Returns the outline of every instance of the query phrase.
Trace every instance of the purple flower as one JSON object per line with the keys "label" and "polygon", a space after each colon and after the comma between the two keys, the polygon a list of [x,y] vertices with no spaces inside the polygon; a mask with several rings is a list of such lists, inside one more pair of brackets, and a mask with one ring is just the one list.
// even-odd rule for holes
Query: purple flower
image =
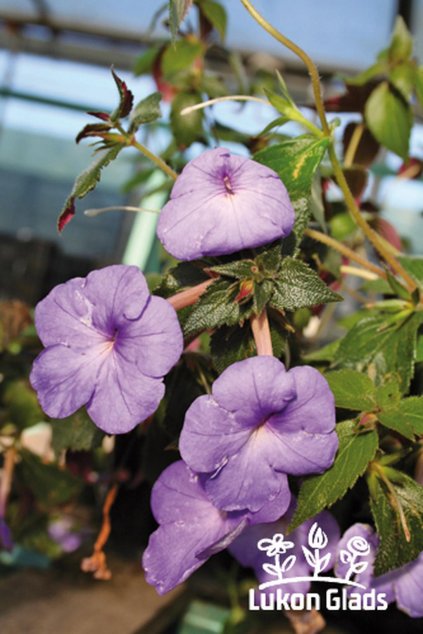
{"label": "purple flower", "polygon": [[214,256],[232,253],[247,248],[257,247],[287,236],[293,229],[295,214],[286,189],[276,173],[269,168],[244,157],[233,155],[224,147],[204,152],[199,157],[188,163],[174,185],[169,202],[164,207],[160,215],[158,225],[158,236],[164,246],[174,257],[184,260],[191,260],[205,256]]}
{"label": "purple flower", "polygon": [[54,418],[65,418],[86,404],[89,415],[98,427],[111,434],[128,432],[155,411],[164,393],[163,377],[177,361],[182,351],[182,336],[175,310],[163,299],[150,296],[144,276],[135,266],[114,265],[92,272],[85,278],[75,278],[54,288],[35,308],[35,323],[40,338],[46,349],[35,359],[30,378],[45,413]]}
{"label": "purple flower", "polygon": [[208,475],[203,486],[216,507],[229,511],[245,509],[255,512],[278,495],[289,495],[287,474],[298,475],[322,472],[330,467],[334,459],[338,444],[335,428],[335,409],[333,396],[326,381],[318,371],[308,366],[293,368],[287,373],[283,364],[274,357],[260,356],[235,363],[224,371],[214,384],[211,395],[198,397],[187,411],[179,445],[182,457],[192,470]]}
{"label": "purple flower", "polygon": [[159,594],[164,594],[182,582],[204,563],[212,555],[226,548],[242,531],[250,523],[272,521],[284,514],[289,503],[284,495],[264,507],[256,514],[252,514],[245,510],[232,512],[222,512],[215,507],[207,496],[202,485],[201,477],[191,471],[183,461],[175,462],[163,472],[153,487],[151,503],[153,513],[160,526],[150,537],[149,544],[143,555],[143,564],[148,582],[156,587]]}
{"label": "purple flower", "polygon": [[[229,551],[243,566],[253,568],[260,584],[272,582],[277,585],[280,580],[309,576],[314,569],[304,556],[303,549],[310,545],[310,534],[313,523],[317,523],[328,539],[325,549],[327,563],[323,568],[324,572],[331,568],[333,562],[329,555],[334,553],[339,539],[339,529],[337,523],[331,514],[325,511],[304,523],[288,535],[291,545],[285,557],[285,551],[281,550],[276,554],[273,549],[265,550],[264,545],[280,541],[279,535],[286,536],[289,523],[295,507],[295,501],[293,500],[289,509],[283,518],[276,522],[251,526],[247,527],[244,531],[229,547]],[[285,592],[292,593],[296,592],[307,593],[312,581],[293,581],[284,583],[283,588]],[[271,590],[272,586],[263,590]],[[285,562],[290,562],[286,567]]]}
{"label": "purple flower", "polygon": [[[345,532],[338,545],[338,562],[335,568],[335,573],[338,577],[351,579],[364,585],[365,589],[353,588],[352,592],[365,593],[373,589],[378,593],[386,593],[386,602],[391,603],[396,601],[398,608],[414,618],[423,617],[423,551],[416,560],[398,569],[377,577],[374,576],[374,563],[379,542],[379,538],[371,526],[366,524],[356,523]],[[351,576],[351,572],[355,572],[354,577]],[[363,547],[366,541],[367,548]]]}

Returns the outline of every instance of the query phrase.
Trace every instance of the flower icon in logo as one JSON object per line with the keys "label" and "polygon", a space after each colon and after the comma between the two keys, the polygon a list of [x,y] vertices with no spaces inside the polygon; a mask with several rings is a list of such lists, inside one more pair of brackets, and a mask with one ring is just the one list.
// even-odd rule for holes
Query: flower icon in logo
{"label": "flower icon in logo", "polygon": [[331,553],[326,553],[322,558],[320,555],[320,551],[326,548],[328,544],[328,536],[316,522],[314,522],[309,531],[308,536],[308,544],[310,548],[306,546],[302,546],[305,559],[313,571],[313,577],[317,578],[318,574],[328,568],[331,558]]}
{"label": "flower icon in logo", "polygon": [[308,540],[310,547],[318,549],[322,549],[327,547],[328,542],[328,538],[325,532],[318,526],[316,521],[312,526],[309,532]]}
{"label": "flower icon in logo", "polygon": [[281,533],[277,533],[271,538],[265,538],[258,541],[257,546],[259,550],[266,552],[268,557],[274,557],[279,554],[283,554],[287,552],[288,549],[294,548],[294,543],[290,541],[284,541],[284,535]]}
{"label": "flower icon in logo", "polygon": [[361,574],[367,569],[368,565],[367,561],[358,562],[357,559],[361,557],[367,557],[370,552],[370,545],[366,539],[360,536],[353,536],[347,541],[346,549],[342,549],[340,552],[340,561],[344,564],[349,564],[349,568],[345,576],[345,580],[350,580],[355,575]]}

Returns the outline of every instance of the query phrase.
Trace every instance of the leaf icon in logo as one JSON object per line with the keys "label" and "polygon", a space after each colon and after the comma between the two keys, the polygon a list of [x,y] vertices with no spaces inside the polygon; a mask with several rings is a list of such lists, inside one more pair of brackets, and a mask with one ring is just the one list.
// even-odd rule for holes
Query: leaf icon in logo
{"label": "leaf icon in logo", "polygon": [[313,554],[307,547],[303,546],[302,545],[302,549],[306,560],[309,566],[314,569],[316,565],[316,560]]}
{"label": "leaf icon in logo", "polygon": [[264,563],[262,567],[265,572],[270,575],[279,577],[280,575],[281,569],[276,565],[268,563]]}

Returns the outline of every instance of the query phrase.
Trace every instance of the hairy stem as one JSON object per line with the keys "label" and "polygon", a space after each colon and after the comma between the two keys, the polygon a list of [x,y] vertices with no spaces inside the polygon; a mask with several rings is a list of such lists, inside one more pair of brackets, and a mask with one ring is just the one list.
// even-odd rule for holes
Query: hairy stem
{"label": "hairy stem", "polygon": [[250,320],[251,327],[258,355],[263,355],[272,356],[273,352],[270,329],[267,312],[265,308],[259,316],[253,315]]}
{"label": "hairy stem", "polygon": [[7,502],[11,489],[15,464],[16,458],[16,447],[10,447],[5,451],[4,458],[4,462],[1,480],[0,483],[0,518],[4,518],[6,512]]}
{"label": "hairy stem", "polygon": [[303,61],[307,68],[311,79],[316,108],[322,127],[324,134],[330,136],[330,130],[326,118],[322,97],[320,80],[318,70],[315,64],[305,51],[281,33],[268,22],[255,8],[249,0],[241,0],[243,5],[257,22],[263,28],[273,37],[283,45],[292,51]]}
{"label": "hairy stem", "polygon": [[153,153],[145,146],[140,143],[133,137],[130,144],[138,150],[145,156],[155,164],[165,173],[175,181],[178,176],[179,175],[158,156]]}
{"label": "hairy stem", "polygon": [[212,283],[213,283],[214,279],[210,279],[203,282],[195,286],[184,291],[182,291],[166,299],[173,306],[175,310],[179,310],[188,306],[194,305],[199,298]]}
{"label": "hairy stem", "polygon": [[351,260],[362,266],[366,269],[372,272],[382,279],[386,279],[387,277],[386,272],[376,265],[370,262],[345,245],[324,233],[311,229],[306,229],[304,233],[309,237],[332,248]]}

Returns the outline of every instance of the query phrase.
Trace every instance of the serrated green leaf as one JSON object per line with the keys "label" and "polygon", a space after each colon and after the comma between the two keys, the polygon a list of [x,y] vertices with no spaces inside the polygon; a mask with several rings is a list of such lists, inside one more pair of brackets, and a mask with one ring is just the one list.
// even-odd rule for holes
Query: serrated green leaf
{"label": "serrated green leaf", "polygon": [[378,447],[378,437],[375,430],[358,433],[357,425],[352,421],[345,421],[335,426],[339,439],[339,447],[334,463],[331,468],[321,475],[310,476],[305,479],[300,489],[296,511],[290,523],[289,530],[293,530],[309,518],[313,517],[324,509],[329,507],[343,497],[365,471],[369,463],[373,458]]}
{"label": "serrated green leaf", "polygon": [[133,132],[137,131],[140,126],[147,123],[150,123],[158,119],[161,115],[160,103],[162,98],[161,93],[155,92],[142,100],[135,106],[131,114],[130,121],[130,131]]}
{"label": "serrated green leaf", "polygon": [[423,335],[419,335],[418,337],[416,351],[416,363],[420,363],[423,362]]}
{"label": "serrated green leaf", "polygon": [[416,313],[398,320],[394,314],[390,320],[388,315],[377,315],[363,319],[356,323],[341,341],[335,356],[335,366],[355,369],[361,372],[366,372],[374,379],[376,384],[384,383],[390,380],[397,380],[403,393],[407,392],[414,368],[416,343],[418,329],[423,320],[423,314]]}
{"label": "serrated green leaf", "polygon": [[45,464],[34,454],[25,450],[21,450],[20,454],[21,460],[17,467],[18,473],[27,487],[32,491],[40,506],[48,508],[63,504],[74,498],[80,491],[82,483],[69,472],[52,463]]}
{"label": "serrated green leaf", "polygon": [[172,38],[175,39],[177,35],[180,24],[185,17],[193,2],[193,0],[169,0],[169,20]]}
{"label": "serrated green leaf", "polygon": [[102,170],[114,160],[115,160],[119,153],[124,147],[122,144],[117,144],[109,149],[102,151],[91,165],[78,176],[75,182],[71,192],[58,218],[58,227],[60,232],[75,213],[74,202],[76,198],[81,199],[94,189],[100,180]]}
{"label": "serrated green leaf", "polygon": [[223,264],[210,267],[210,270],[218,274],[236,279],[240,279],[251,278],[253,274],[252,267],[255,267],[255,261],[247,258],[246,260],[239,260]]}
{"label": "serrated green leaf", "polygon": [[340,340],[336,340],[326,345],[319,349],[304,355],[304,359],[308,362],[315,362],[326,361],[331,362],[334,358],[340,343]]}
{"label": "serrated green leaf", "polygon": [[413,39],[402,16],[397,16],[396,19],[391,41],[388,50],[389,61],[396,63],[407,60],[411,57],[413,49]]}
{"label": "serrated green leaf", "polygon": [[378,414],[378,418],[383,425],[401,434],[410,440],[414,440],[416,436],[419,437],[423,436],[423,397],[410,397],[400,401],[397,405],[392,406],[385,409]]}
{"label": "serrated green leaf", "polygon": [[[370,505],[380,542],[375,563],[375,572],[377,576],[398,568],[416,559],[423,550],[423,487],[404,474],[398,472],[402,484],[391,482],[391,492],[381,480],[374,477],[371,492]],[[404,531],[403,522],[406,522],[410,537],[408,541]]]}
{"label": "serrated green leaf", "polygon": [[52,421],[52,445],[54,452],[58,455],[63,451],[69,449],[73,451],[87,451],[99,447],[104,437],[104,433],[95,426],[84,410],[80,410],[75,414],[64,419]]}
{"label": "serrated green leaf", "polygon": [[365,110],[365,115],[366,123],[376,140],[387,148],[400,156],[405,160],[408,156],[409,146],[409,141],[413,118],[412,113],[410,108],[401,95],[393,90],[387,81],[381,83],[374,89],[366,103]]}
{"label": "serrated green leaf", "polygon": [[260,272],[271,275],[271,276],[279,270],[282,258],[281,243],[277,242],[272,245],[267,246],[263,252],[258,254],[255,258],[255,262]]}
{"label": "serrated green leaf", "polygon": [[376,402],[379,409],[382,410],[395,406],[400,402],[401,398],[401,393],[399,385],[395,380],[387,382],[381,385],[376,388],[375,397]]}
{"label": "serrated green leaf", "polygon": [[342,300],[341,296],[333,292],[320,278],[317,273],[310,268],[305,264],[291,257],[286,257],[283,261],[274,284],[274,292],[270,301],[270,305],[279,310],[288,310],[292,311],[298,308],[313,306],[317,304]]}
{"label": "serrated green leaf", "polygon": [[213,0],[201,0],[200,7],[201,11],[213,27],[219,34],[222,40],[224,40],[226,35],[227,19],[227,14],[225,9],[220,3]]}
{"label": "serrated green leaf", "polygon": [[328,372],[324,375],[334,395],[337,407],[359,411],[369,411],[375,407],[375,386],[368,376],[354,370],[345,369],[343,370]]}
{"label": "serrated green leaf", "polygon": [[232,283],[227,280],[217,280],[207,288],[193,307],[184,325],[183,329],[185,337],[189,337],[195,334],[224,325],[236,325],[240,319],[240,305],[234,299],[238,285]]}
{"label": "serrated green leaf", "polygon": [[410,293],[388,270],[387,275],[387,280],[393,292],[393,294],[400,298],[404,299],[408,301],[410,300]]}
{"label": "serrated green leaf", "polygon": [[273,283],[269,280],[263,280],[263,282],[258,283],[254,283],[253,294],[253,308],[256,315],[260,315],[263,310],[270,300],[273,292]]}

